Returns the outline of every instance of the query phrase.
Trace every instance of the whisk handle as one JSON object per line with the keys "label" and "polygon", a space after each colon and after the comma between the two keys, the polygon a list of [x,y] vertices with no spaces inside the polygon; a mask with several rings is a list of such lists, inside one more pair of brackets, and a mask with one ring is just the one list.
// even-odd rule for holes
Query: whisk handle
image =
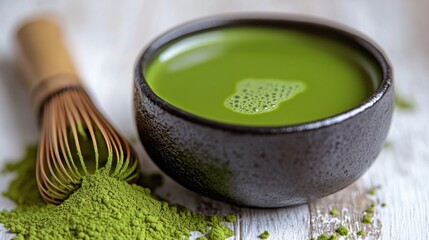
{"label": "whisk handle", "polygon": [[80,81],[74,65],[62,39],[60,30],[58,26],[53,20],[43,19],[38,19],[27,22],[17,31],[17,38],[19,55],[26,77],[28,86],[32,96],[33,102],[36,108],[36,111],[40,112],[43,103],[48,97],[58,92],[68,88],[81,87]]}

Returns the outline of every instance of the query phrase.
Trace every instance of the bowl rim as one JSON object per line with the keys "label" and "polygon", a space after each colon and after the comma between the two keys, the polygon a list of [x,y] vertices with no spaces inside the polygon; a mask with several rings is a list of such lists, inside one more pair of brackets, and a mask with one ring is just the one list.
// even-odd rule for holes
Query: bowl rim
{"label": "bowl rim", "polygon": [[[236,14],[232,15],[220,15],[197,19],[180,25],[162,34],[151,42],[140,55],[135,66],[135,74],[134,79],[135,83],[150,100],[162,109],[173,115],[190,122],[207,127],[215,129],[221,129],[227,131],[254,134],[276,134],[300,132],[314,130],[323,128],[338,124],[355,117],[366,110],[369,109],[379,102],[392,86],[393,82],[393,72],[389,61],[385,54],[377,44],[364,34],[344,25],[324,19],[301,15],[284,14],[280,15],[276,14],[261,15],[255,14],[250,15],[246,14]],[[159,97],[151,88],[146,80],[144,72],[151,59],[171,43],[179,39],[187,37],[197,33],[232,26],[261,26],[296,27],[310,29],[313,31],[319,31],[324,34],[334,34],[344,40],[365,50],[377,61],[381,68],[382,72],[382,81],[372,95],[360,104],[355,107],[332,116],[309,122],[295,124],[275,126],[252,126],[227,123],[208,119],[188,112],[173,105]]]}

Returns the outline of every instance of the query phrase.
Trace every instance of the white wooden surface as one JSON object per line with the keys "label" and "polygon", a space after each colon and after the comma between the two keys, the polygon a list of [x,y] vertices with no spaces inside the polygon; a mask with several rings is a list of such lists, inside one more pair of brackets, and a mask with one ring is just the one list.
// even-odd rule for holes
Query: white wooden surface
{"label": "white wooden surface", "polygon": [[[61,1],[47,0],[29,1],[0,0],[0,169],[7,160],[20,158],[25,146],[35,142],[38,134],[36,122],[30,102],[15,66],[13,51],[13,33],[20,21],[32,15],[49,13],[58,15],[63,23],[68,42],[78,68],[93,98],[103,112],[124,135],[135,139],[136,133],[133,120],[131,95],[133,66],[136,58],[144,46],[157,35],[178,24],[200,17],[221,13],[252,12],[296,13],[322,17],[348,25],[368,35],[384,48],[394,67],[396,89],[416,105],[415,110],[410,112],[396,111],[388,139],[393,144],[392,148],[383,150],[377,161],[367,173],[353,185],[336,194],[309,204],[295,207],[268,210],[252,209],[240,209],[199,197],[169,180],[157,193],[171,201],[183,204],[193,209],[208,212],[237,212],[240,220],[232,226],[236,234],[233,239],[254,239],[265,230],[271,231],[271,239],[306,239],[337,227],[341,222],[354,231],[363,227],[359,222],[364,210],[371,201],[386,202],[388,206],[375,213],[375,224],[364,228],[373,235],[372,239],[429,239],[429,181],[427,177],[429,169],[429,79],[429,22],[428,18],[429,0],[361,0],[357,1],[331,0],[272,1],[242,0],[219,0],[203,1],[199,0],[119,1]],[[137,143],[136,145],[143,158],[145,171],[158,171]],[[0,175],[0,191],[4,191],[13,175]],[[0,196],[0,209],[11,209],[14,205],[7,199]],[[334,219],[326,213],[333,207],[337,207],[343,213]],[[383,186],[374,197],[367,194],[368,189],[379,184]],[[11,235],[1,231],[0,239],[9,239]]]}

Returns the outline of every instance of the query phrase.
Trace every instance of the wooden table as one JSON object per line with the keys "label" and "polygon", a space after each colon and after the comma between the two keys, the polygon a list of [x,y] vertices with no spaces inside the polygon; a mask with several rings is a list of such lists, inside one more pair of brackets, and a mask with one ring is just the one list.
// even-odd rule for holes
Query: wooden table
{"label": "wooden table", "polygon": [[[241,209],[203,198],[185,189],[166,177],[165,184],[156,192],[161,196],[195,210],[213,213],[236,212],[239,217],[238,222],[231,226],[236,234],[233,239],[254,239],[265,230],[271,232],[271,239],[309,239],[324,232],[332,232],[341,222],[352,230],[351,239],[357,239],[356,230],[364,228],[372,236],[367,239],[429,239],[429,102],[429,25],[428,16],[429,0],[381,0],[377,1],[363,0],[358,1],[328,0],[322,2],[317,0],[293,1],[222,0],[212,1],[191,0],[173,1],[57,1],[51,0],[29,1],[10,1],[0,1],[0,169],[8,159],[16,159],[21,156],[26,145],[36,143],[38,134],[36,122],[30,102],[14,62],[13,39],[15,29],[21,21],[31,15],[49,12],[58,15],[63,23],[68,43],[81,74],[93,98],[103,112],[124,135],[136,139],[132,108],[132,76],[134,62],[142,48],[158,35],[176,25],[195,18],[221,13],[256,12],[295,13],[321,17],[348,25],[366,34],[384,48],[394,67],[396,91],[415,104],[414,111],[396,111],[388,140],[391,146],[383,150],[376,162],[364,176],[351,186],[326,198],[295,207],[265,210],[259,209]],[[360,221],[365,209],[374,201],[379,203],[386,202],[387,208],[377,208],[374,224],[363,226]],[[140,144],[136,143],[136,147],[144,160],[143,168],[146,173],[159,171],[144,153]],[[13,175],[0,175],[0,191],[5,191]],[[0,200],[0,208],[13,209],[13,203],[2,196]],[[338,208],[341,214],[334,218],[328,212],[333,208]],[[371,187],[380,186],[375,195],[367,194]],[[9,239],[11,235],[2,230],[0,239]]]}

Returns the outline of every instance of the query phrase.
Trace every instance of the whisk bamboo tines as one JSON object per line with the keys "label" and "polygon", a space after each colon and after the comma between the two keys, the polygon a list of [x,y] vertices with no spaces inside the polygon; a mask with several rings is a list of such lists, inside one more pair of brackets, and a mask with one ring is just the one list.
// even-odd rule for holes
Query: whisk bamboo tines
{"label": "whisk bamboo tines", "polygon": [[80,82],[71,60],[62,42],[57,25],[52,21],[40,19],[25,24],[18,32],[18,41],[21,52],[22,61],[28,76],[28,83],[36,109],[40,113],[41,135],[38,150],[36,172],[37,182],[41,196],[46,202],[57,204],[68,198],[70,194],[78,188],[81,181],[85,175],[101,171],[110,176],[127,181],[134,181],[138,176],[138,159],[128,143],[107,121],[96,108],[85,91]]}

